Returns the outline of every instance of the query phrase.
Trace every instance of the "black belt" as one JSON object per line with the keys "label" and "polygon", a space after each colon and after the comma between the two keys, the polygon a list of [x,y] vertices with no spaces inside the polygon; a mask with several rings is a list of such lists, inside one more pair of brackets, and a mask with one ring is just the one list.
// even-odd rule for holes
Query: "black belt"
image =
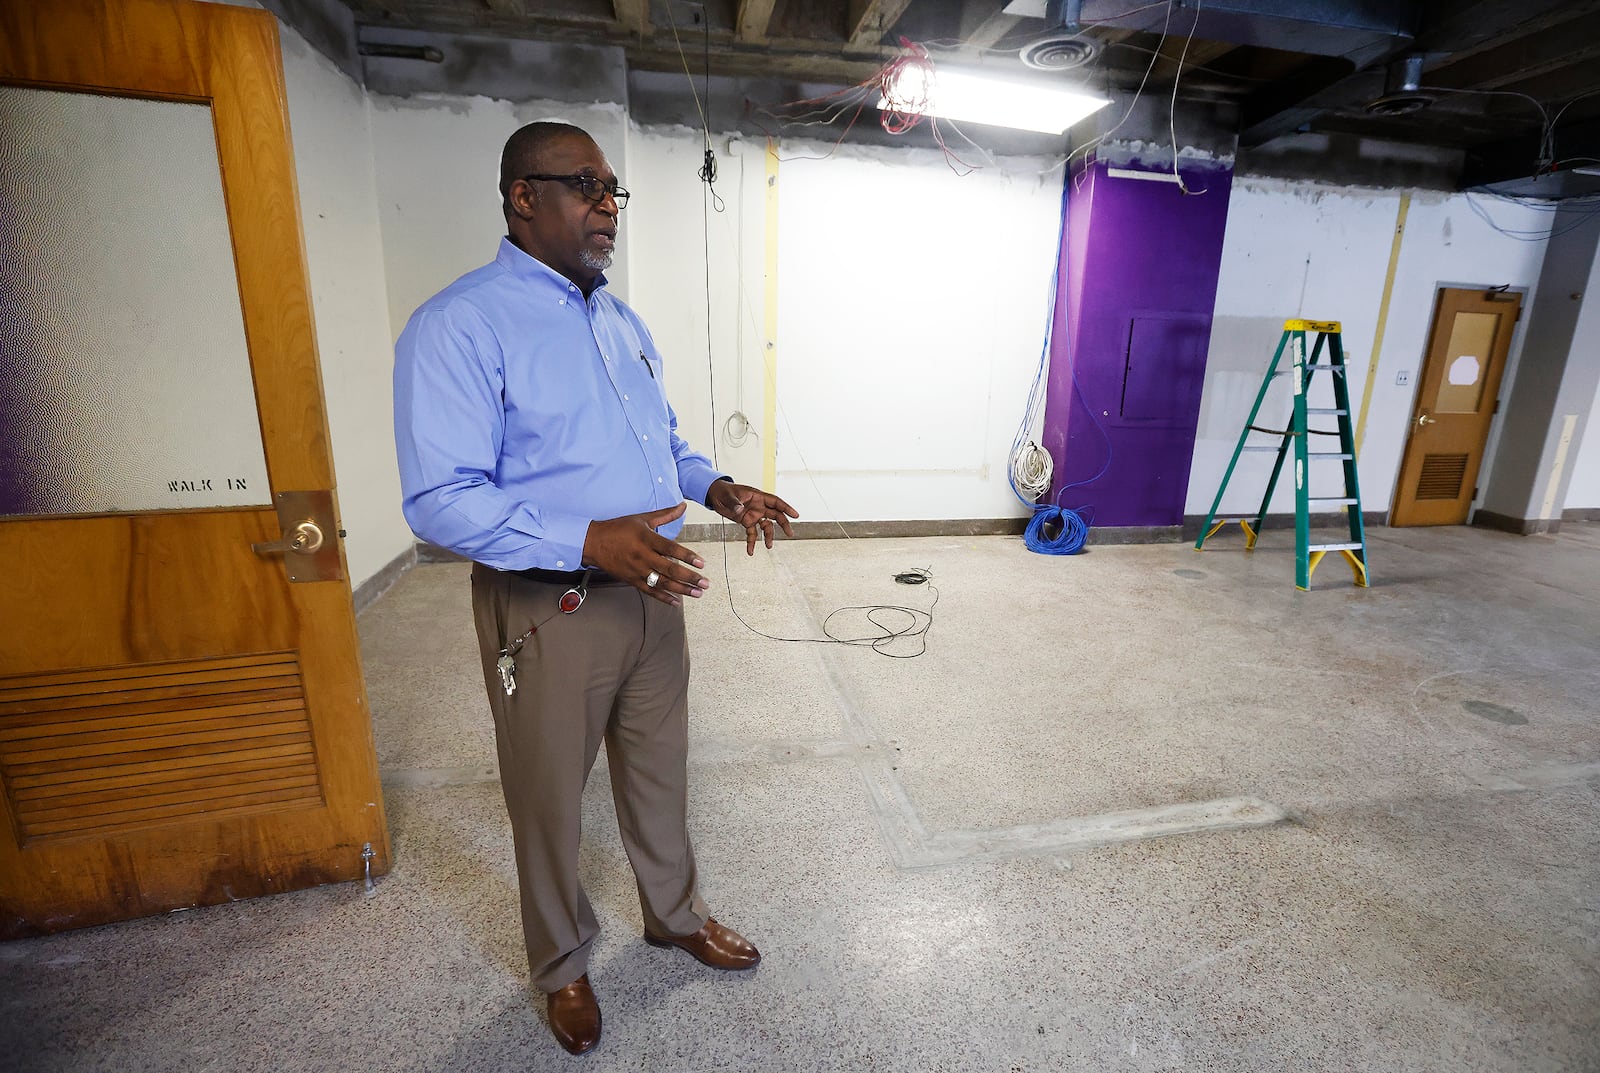
{"label": "black belt", "polygon": [[539,582],[567,587],[575,587],[582,583],[587,575],[587,585],[592,586],[623,585],[628,583],[621,579],[600,570],[558,571],[534,568],[507,572],[516,576]]}

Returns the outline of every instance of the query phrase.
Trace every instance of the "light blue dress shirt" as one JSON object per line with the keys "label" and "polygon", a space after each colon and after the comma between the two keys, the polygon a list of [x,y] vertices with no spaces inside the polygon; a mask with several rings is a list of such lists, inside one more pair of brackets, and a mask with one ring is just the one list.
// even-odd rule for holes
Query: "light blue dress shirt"
{"label": "light blue dress shirt", "polygon": [[[394,387],[395,431],[405,517],[417,536],[497,569],[579,570],[589,522],[674,506],[686,498],[702,504],[712,482],[725,476],[677,435],[677,419],[665,396],[659,351],[636,312],[606,291],[604,276],[588,297],[567,279],[503,238],[495,261],[458,279],[415,311],[397,343]],[[662,535],[676,539],[682,520],[660,527]]]}

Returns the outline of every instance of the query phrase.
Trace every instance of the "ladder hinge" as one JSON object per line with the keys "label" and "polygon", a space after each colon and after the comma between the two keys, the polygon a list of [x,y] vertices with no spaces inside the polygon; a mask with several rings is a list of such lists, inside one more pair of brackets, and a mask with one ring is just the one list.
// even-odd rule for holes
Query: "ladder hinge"
{"label": "ladder hinge", "polygon": [[1492,414],[1497,414],[1500,406],[1500,401],[1498,398],[1494,400],[1493,407],[1491,411]]}
{"label": "ladder hinge", "polygon": [[1475,486],[1472,492],[1471,499],[1473,502],[1477,501],[1479,493],[1479,487]]}

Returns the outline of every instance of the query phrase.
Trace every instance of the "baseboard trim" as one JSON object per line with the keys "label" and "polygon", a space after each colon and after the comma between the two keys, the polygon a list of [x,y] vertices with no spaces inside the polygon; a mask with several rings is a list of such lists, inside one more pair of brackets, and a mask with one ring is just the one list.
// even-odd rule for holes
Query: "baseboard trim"
{"label": "baseboard trim", "polygon": [[1168,526],[1093,526],[1089,529],[1085,542],[1085,546],[1134,545],[1168,543],[1180,543],[1184,541],[1183,526]]}
{"label": "baseboard trim", "polygon": [[1582,522],[1600,522],[1600,507],[1594,508],[1569,508],[1562,512],[1561,521]]}
{"label": "baseboard trim", "polygon": [[1471,524],[1475,526],[1525,536],[1531,535],[1552,534],[1559,532],[1562,519],[1536,519],[1520,518],[1480,509],[1472,517]]}
{"label": "baseboard trim", "polygon": [[408,571],[419,562],[419,545],[413,544],[352,591],[353,610],[358,615],[381,597]]}

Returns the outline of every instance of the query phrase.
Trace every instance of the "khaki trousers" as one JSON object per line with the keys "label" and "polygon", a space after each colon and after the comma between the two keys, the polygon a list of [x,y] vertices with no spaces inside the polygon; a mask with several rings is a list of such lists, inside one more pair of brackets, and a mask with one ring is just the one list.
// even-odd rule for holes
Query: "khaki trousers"
{"label": "khaki trousers", "polygon": [[[582,794],[601,741],[605,740],[619,831],[636,878],[645,928],[655,934],[686,935],[700,930],[709,915],[698,894],[695,861],[687,830],[687,689],[689,666],[683,611],[650,598],[628,585],[592,586],[580,610],[567,616],[556,611],[565,586],[536,581],[475,564],[472,575],[473,607],[489,701],[495,720],[501,781],[513,833],[524,932],[533,986],[552,992],[584,975],[598,923],[578,876]],[[515,693],[508,698],[495,665],[501,647],[539,621],[544,623],[516,654]]]}

